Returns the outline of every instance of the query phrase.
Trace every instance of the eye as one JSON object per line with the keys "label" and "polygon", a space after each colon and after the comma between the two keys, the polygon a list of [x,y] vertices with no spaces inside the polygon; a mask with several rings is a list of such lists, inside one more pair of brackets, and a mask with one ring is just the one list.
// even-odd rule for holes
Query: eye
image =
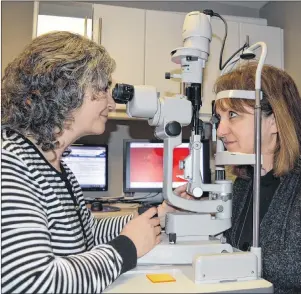
{"label": "eye", "polygon": [[112,81],[110,80],[109,80],[107,85],[104,90],[106,92],[110,89],[112,85]]}
{"label": "eye", "polygon": [[237,117],[239,115],[235,112],[231,111],[229,111],[229,115],[230,119],[233,118]]}

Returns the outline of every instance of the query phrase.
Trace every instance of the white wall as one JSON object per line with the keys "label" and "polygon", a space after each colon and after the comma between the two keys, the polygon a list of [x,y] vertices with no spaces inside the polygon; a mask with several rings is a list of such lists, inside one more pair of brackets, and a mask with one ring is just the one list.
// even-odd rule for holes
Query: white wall
{"label": "white wall", "polygon": [[301,65],[301,59],[300,55],[301,49],[301,2],[293,1],[280,1],[278,2],[271,2],[264,6],[260,11],[260,17],[266,18],[269,26],[275,26],[284,29],[284,67],[287,72],[293,77],[297,85],[300,93],[301,91],[301,77],[300,73]]}
{"label": "white wall", "polygon": [[1,2],[1,17],[2,21],[1,26],[2,40],[1,44],[2,48],[2,56],[1,63],[2,73],[7,64],[15,58],[31,40],[32,36],[33,20],[33,2],[15,1],[17,2]]}

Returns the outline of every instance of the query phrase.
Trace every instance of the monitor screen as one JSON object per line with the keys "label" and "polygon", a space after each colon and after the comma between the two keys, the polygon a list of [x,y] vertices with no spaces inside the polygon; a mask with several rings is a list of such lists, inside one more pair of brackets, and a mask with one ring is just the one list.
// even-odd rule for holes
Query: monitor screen
{"label": "monitor screen", "polygon": [[[124,167],[123,188],[124,192],[161,192],[163,187],[163,142],[159,142],[140,140],[124,140]],[[189,154],[189,142],[185,142],[174,149],[173,164],[173,189],[188,182],[183,178],[184,171],[179,169],[179,162],[185,159]],[[209,142],[207,141],[202,143],[202,151],[201,172],[203,176],[203,183],[210,183],[210,167]]]}
{"label": "monitor screen", "polygon": [[71,145],[67,152],[67,156],[63,157],[63,160],[68,166],[74,174],[78,181],[83,191],[108,191],[108,145],[84,145]]}

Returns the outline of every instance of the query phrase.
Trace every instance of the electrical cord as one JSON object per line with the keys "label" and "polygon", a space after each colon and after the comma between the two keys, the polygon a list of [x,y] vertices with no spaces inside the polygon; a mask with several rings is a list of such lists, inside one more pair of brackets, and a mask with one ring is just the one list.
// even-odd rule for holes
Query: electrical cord
{"label": "electrical cord", "polygon": [[234,53],[233,53],[231,57],[227,59],[227,61],[223,64],[222,60],[225,44],[228,32],[228,26],[226,21],[222,16],[217,13],[216,13],[211,10],[207,9],[203,11],[203,13],[212,17],[214,16],[219,18],[223,21],[225,28],[225,32],[220,53],[219,68],[221,70],[223,70],[225,67],[233,57],[241,51],[242,51],[246,48],[250,46],[249,45],[247,42],[240,48]]}
{"label": "electrical cord", "polygon": [[102,203],[103,204],[108,204],[125,203],[143,203],[142,199],[143,200],[145,200],[149,199],[154,198],[160,194],[159,192],[155,194],[151,193],[149,193],[144,196],[139,197],[135,198],[134,197],[132,198],[126,199],[122,198],[110,199],[106,199],[96,198],[92,200],[89,200],[89,202],[98,201]]}
{"label": "electrical cord", "polygon": [[119,202],[139,202],[140,204],[141,200],[144,200],[154,198],[160,194],[159,192],[157,193],[152,195],[152,193],[150,193],[144,196],[136,198],[130,199],[124,199]]}
{"label": "electrical cord", "polygon": [[232,54],[224,64],[225,65],[221,66],[222,54],[223,54],[221,51],[220,58],[220,70],[223,70],[228,63],[230,62],[233,57],[241,51],[242,51],[246,48],[250,46],[246,43],[234,53]]}

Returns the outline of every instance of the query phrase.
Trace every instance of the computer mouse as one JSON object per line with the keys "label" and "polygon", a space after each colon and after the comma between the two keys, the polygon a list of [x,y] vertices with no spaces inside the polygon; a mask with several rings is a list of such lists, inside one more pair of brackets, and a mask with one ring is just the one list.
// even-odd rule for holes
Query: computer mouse
{"label": "computer mouse", "polygon": [[91,203],[91,211],[101,211],[103,210],[103,206],[101,202],[99,201],[95,201]]}

